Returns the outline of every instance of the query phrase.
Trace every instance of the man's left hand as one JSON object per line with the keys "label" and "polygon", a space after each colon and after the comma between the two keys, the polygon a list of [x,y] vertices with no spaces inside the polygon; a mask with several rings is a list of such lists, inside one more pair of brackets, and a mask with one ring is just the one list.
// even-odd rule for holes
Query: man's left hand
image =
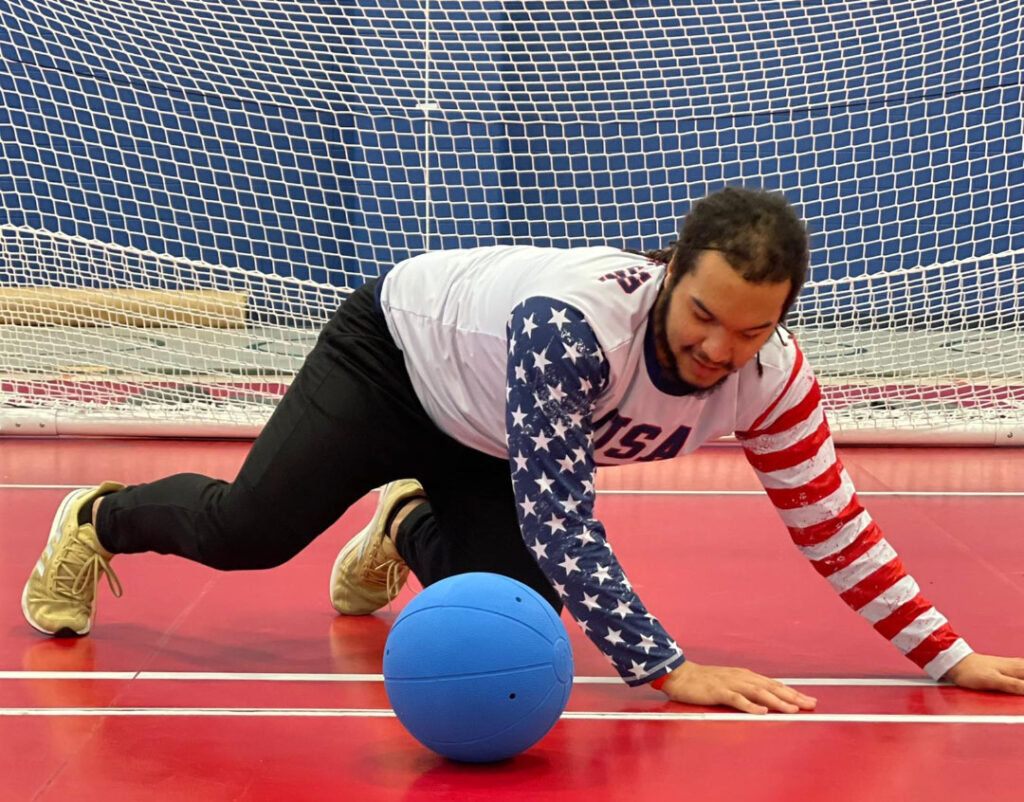
{"label": "man's left hand", "polygon": [[946,673],[943,678],[954,683],[960,687],[977,690],[992,691],[1024,695],[1024,659],[1002,657],[973,653],[964,658]]}

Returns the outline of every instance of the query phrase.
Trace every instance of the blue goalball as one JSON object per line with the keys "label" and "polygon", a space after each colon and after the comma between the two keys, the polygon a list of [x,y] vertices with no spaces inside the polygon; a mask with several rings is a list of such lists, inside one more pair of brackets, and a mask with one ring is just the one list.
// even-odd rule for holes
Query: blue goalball
{"label": "blue goalball", "polygon": [[386,693],[399,720],[422,745],[452,760],[477,763],[503,760],[525,751],[550,731],[566,707],[573,680],[573,661],[565,626],[550,604],[531,588],[511,578],[489,573],[471,573],[452,576],[427,587],[406,606],[396,620],[386,642],[383,664]]}

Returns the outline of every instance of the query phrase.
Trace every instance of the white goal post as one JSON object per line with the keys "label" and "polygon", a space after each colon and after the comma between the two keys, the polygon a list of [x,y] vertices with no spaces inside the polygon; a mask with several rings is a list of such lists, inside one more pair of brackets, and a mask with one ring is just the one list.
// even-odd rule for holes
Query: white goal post
{"label": "white goal post", "polygon": [[784,1],[619,3],[612,0],[306,0],[0,0],[0,435],[252,436],[258,432],[327,318],[351,290],[404,257],[430,249],[512,242],[559,246],[602,244],[644,249],[667,245],[691,201],[729,183],[784,191],[812,228],[812,276],[789,320],[821,382],[839,442],[1024,445],[1024,12],[1019,0]]}

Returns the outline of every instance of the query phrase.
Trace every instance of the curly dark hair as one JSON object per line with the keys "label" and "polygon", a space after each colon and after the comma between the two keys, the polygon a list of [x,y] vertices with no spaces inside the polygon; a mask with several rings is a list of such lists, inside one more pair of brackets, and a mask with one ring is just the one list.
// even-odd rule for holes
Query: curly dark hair
{"label": "curly dark hair", "polygon": [[695,202],[681,223],[678,239],[666,248],[645,252],[649,259],[666,263],[674,262],[674,269],[667,288],[671,290],[682,276],[691,271],[701,251],[717,250],[744,279],[753,283],[775,283],[790,280],[791,288],[782,309],[782,321],[796,298],[806,278],[809,260],[809,246],[807,228],[782,194],[741,187],[726,187]]}

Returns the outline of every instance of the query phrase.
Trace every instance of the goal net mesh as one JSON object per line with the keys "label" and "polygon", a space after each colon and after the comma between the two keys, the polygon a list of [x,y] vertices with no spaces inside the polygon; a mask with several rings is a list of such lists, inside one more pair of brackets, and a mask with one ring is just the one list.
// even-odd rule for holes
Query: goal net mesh
{"label": "goal net mesh", "polygon": [[812,276],[789,320],[822,383],[833,428],[846,440],[1024,441],[1024,179],[1022,7],[1018,0],[853,2],[647,2],[429,0],[278,2],[263,0],[0,0],[0,432],[252,434],[260,428],[316,338],[317,329],[353,289],[403,258],[428,250],[494,244],[664,246],[693,200],[730,183],[784,191],[812,230]]}

